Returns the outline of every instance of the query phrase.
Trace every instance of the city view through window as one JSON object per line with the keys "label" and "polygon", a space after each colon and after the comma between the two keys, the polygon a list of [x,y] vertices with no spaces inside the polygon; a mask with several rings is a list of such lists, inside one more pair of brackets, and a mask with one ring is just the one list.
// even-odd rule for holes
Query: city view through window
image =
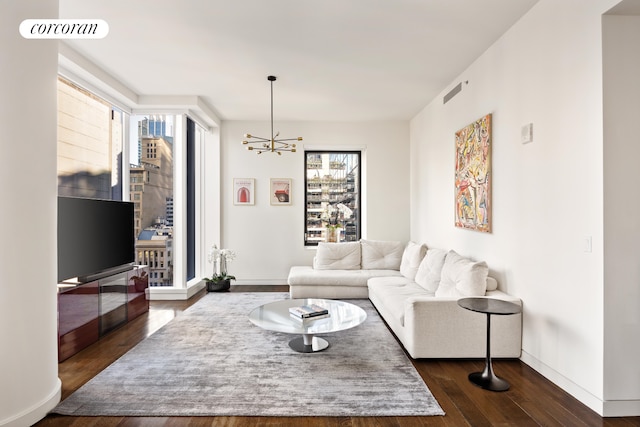
{"label": "city view through window", "polygon": [[66,196],[118,200],[122,200],[122,171],[123,135],[122,131],[123,114],[101,99],[63,79],[58,79],[58,143],[57,150],[58,180],[58,195]]}
{"label": "city view through window", "polygon": [[305,151],[305,246],[315,246],[322,242],[351,242],[360,240],[361,229],[360,212],[360,152],[345,152]]}
{"label": "city view through window", "polygon": [[173,160],[174,115],[133,115],[130,120],[131,141],[130,160],[130,198],[134,203],[134,220],[136,239],[136,263],[149,266],[149,286],[171,286],[173,282]]}
{"label": "city view through window", "polygon": [[64,79],[58,78],[58,195],[63,196],[116,200],[123,200],[123,166],[124,134],[129,131],[129,196],[134,205],[135,246],[136,250],[135,259],[137,264],[149,266],[149,286],[173,286],[173,163],[174,115],[135,115],[130,117],[128,130],[124,129],[125,114],[104,100]]}

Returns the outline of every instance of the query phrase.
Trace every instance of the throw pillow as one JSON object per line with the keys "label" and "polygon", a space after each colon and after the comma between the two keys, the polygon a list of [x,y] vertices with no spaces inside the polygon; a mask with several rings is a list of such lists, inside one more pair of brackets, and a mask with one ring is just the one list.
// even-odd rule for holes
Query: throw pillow
{"label": "throw pillow", "polygon": [[315,268],[319,270],[355,270],[360,269],[361,251],[359,242],[327,243],[321,241],[318,245],[315,260]]}
{"label": "throw pillow", "polygon": [[497,290],[498,288],[498,283],[496,279],[490,276],[488,276],[487,279],[487,284],[486,291],[490,291]]}
{"label": "throw pillow", "polygon": [[448,251],[442,270],[440,284],[434,296],[455,297],[480,296],[484,296],[486,292],[488,269],[486,262],[475,262],[461,256],[454,251]]}
{"label": "throw pillow", "polygon": [[400,271],[403,276],[411,280],[414,280],[419,266],[425,255],[427,250],[426,246],[424,244],[420,244],[410,241],[405,248],[402,257],[400,267]]}
{"label": "throw pillow", "polygon": [[437,249],[428,249],[425,256],[419,266],[415,278],[415,282],[430,293],[435,293],[436,289],[438,289],[440,282],[442,269],[445,262],[445,258],[447,255],[447,251],[441,249]]}
{"label": "throw pillow", "polygon": [[360,239],[362,255],[362,269],[382,269],[399,270],[404,249],[404,243],[393,241],[381,241]]}

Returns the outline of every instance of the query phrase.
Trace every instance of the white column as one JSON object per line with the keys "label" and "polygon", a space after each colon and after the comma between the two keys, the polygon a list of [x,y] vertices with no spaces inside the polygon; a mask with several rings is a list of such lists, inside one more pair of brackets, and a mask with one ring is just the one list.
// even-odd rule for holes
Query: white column
{"label": "white column", "polygon": [[58,0],[42,0],[35,2],[5,0],[0,3],[0,51],[3,55],[0,70],[0,126],[2,133],[0,140],[0,195],[2,199],[0,222],[3,230],[0,242],[0,376],[2,384],[0,391],[0,426],[21,426],[34,424],[59,402],[61,390],[57,367],[57,197],[56,153],[57,149],[57,41],[22,39],[18,30],[20,22],[29,18],[58,18]]}

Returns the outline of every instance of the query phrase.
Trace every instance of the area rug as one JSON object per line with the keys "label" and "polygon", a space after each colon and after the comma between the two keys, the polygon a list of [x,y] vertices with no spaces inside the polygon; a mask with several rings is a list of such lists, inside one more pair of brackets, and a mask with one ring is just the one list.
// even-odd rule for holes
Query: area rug
{"label": "area rug", "polygon": [[291,335],[264,330],[249,322],[248,314],[253,308],[269,302],[288,298],[288,293],[210,293],[158,331],[140,343],[58,405],[52,412],[65,415],[92,416],[411,416],[444,415],[443,411],[403,351],[368,300],[350,300],[365,310],[368,317],[363,324],[355,328],[323,336],[332,344],[324,352],[308,354],[294,352],[288,345]]}

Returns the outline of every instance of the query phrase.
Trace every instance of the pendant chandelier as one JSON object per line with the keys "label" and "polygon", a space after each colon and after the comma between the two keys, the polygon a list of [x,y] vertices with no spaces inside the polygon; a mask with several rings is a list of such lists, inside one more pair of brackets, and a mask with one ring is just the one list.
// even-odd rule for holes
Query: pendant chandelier
{"label": "pendant chandelier", "polygon": [[289,143],[289,141],[302,141],[302,137],[282,139],[277,139],[280,133],[278,132],[274,134],[273,117],[273,83],[276,79],[275,75],[266,77],[270,81],[271,87],[271,138],[265,138],[252,135],[247,133],[243,137],[248,138],[242,141],[242,145],[247,145],[247,149],[251,151],[255,151],[259,154],[266,152],[274,152],[281,156],[283,151],[288,152],[296,152],[296,143]]}

